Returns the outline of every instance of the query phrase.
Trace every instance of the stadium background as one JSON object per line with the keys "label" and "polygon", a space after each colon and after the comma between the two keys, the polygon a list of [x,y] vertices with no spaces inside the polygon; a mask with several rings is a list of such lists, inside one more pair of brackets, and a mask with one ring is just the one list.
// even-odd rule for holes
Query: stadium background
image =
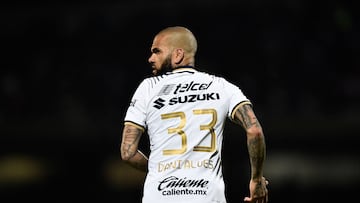
{"label": "stadium background", "polygon": [[[358,13],[349,1],[303,1],[299,0],[283,1],[214,1],[196,0],[153,1],[136,0],[126,1],[63,2],[59,1],[31,3],[16,1],[2,5],[0,9],[2,56],[0,74],[0,202],[30,201],[39,202],[140,202],[143,174],[132,169],[121,162],[118,151],[124,114],[132,94],[139,82],[150,74],[150,68],[147,63],[151,42],[155,33],[166,26],[181,25],[189,27],[197,37],[199,46],[196,64],[201,69],[224,76],[241,87],[252,101],[265,132],[268,148],[265,175],[270,181],[270,202],[302,202],[348,201],[356,199],[360,175],[358,138],[360,130],[360,87],[359,28]],[[241,202],[247,191],[249,169],[244,134],[230,122],[225,130],[224,171],[229,202]],[[147,143],[145,138],[140,145],[145,148]]]}

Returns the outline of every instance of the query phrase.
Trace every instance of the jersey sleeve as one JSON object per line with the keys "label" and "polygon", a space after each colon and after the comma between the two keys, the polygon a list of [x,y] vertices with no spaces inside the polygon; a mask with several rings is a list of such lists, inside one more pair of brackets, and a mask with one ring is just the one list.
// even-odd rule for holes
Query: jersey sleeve
{"label": "jersey sleeve", "polygon": [[230,96],[229,97],[228,116],[232,121],[233,119],[233,117],[236,110],[240,105],[247,104],[251,104],[250,100],[244,95],[241,89],[237,86],[225,80],[224,84],[225,88],[224,88]]}
{"label": "jersey sleeve", "polygon": [[148,83],[144,79],[137,88],[132,97],[131,102],[127,110],[124,120],[125,124],[130,124],[140,128],[143,130],[146,128],[146,123],[145,121],[146,117],[146,113],[148,93]]}

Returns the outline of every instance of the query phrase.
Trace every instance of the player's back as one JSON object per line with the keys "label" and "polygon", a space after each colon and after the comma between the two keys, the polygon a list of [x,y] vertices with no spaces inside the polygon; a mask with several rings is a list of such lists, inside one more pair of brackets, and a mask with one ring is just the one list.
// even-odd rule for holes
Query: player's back
{"label": "player's back", "polygon": [[149,171],[145,182],[143,202],[202,202],[225,202],[224,187],[221,164],[221,152],[224,124],[227,117],[236,104],[246,100],[239,89],[222,78],[211,75],[191,69],[178,69],[169,74],[145,79],[138,89],[134,100],[139,100],[144,109],[144,121],[139,120],[140,124],[146,126],[150,142]]}

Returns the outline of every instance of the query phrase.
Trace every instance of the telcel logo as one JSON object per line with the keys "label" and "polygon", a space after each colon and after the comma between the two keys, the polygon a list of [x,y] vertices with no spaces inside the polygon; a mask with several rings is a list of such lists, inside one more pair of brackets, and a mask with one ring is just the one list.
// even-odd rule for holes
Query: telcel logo
{"label": "telcel logo", "polygon": [[205,90],[209,88],[212,83],[213,82],[207,83],[196,83],[193,81],[190,82],[192,83],[178,84],[176,87],[174,94],[190,91]]}

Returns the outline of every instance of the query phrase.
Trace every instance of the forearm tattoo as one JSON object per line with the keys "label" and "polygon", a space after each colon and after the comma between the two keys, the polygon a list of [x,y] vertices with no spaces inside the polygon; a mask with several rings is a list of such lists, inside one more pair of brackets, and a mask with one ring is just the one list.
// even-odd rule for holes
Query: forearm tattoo
{"label": "forearm tattoo", "polygon": [[252,178],[258,178],[262,177],[262,170],[263,164],[265,157],[265,145],[264,140],[262,136],[255,136],[251,138],[249,138],[247,143],[248,145],[248,150],[251,164],[252,172]]}
{"label": "forearm tattoo", "polygon": [[248,135],[247,145],[251,164],[252,172],[252,178],[260,178],[262,175],[262,170],[263,164],[265,157],[265,142],[261,126],[256,117],[251,105],[245,104],[238,108],[235,116],[236,122],[240,123],[244,127],[245,131],[251,128],[255,128],[256,130],[247,131]]}

